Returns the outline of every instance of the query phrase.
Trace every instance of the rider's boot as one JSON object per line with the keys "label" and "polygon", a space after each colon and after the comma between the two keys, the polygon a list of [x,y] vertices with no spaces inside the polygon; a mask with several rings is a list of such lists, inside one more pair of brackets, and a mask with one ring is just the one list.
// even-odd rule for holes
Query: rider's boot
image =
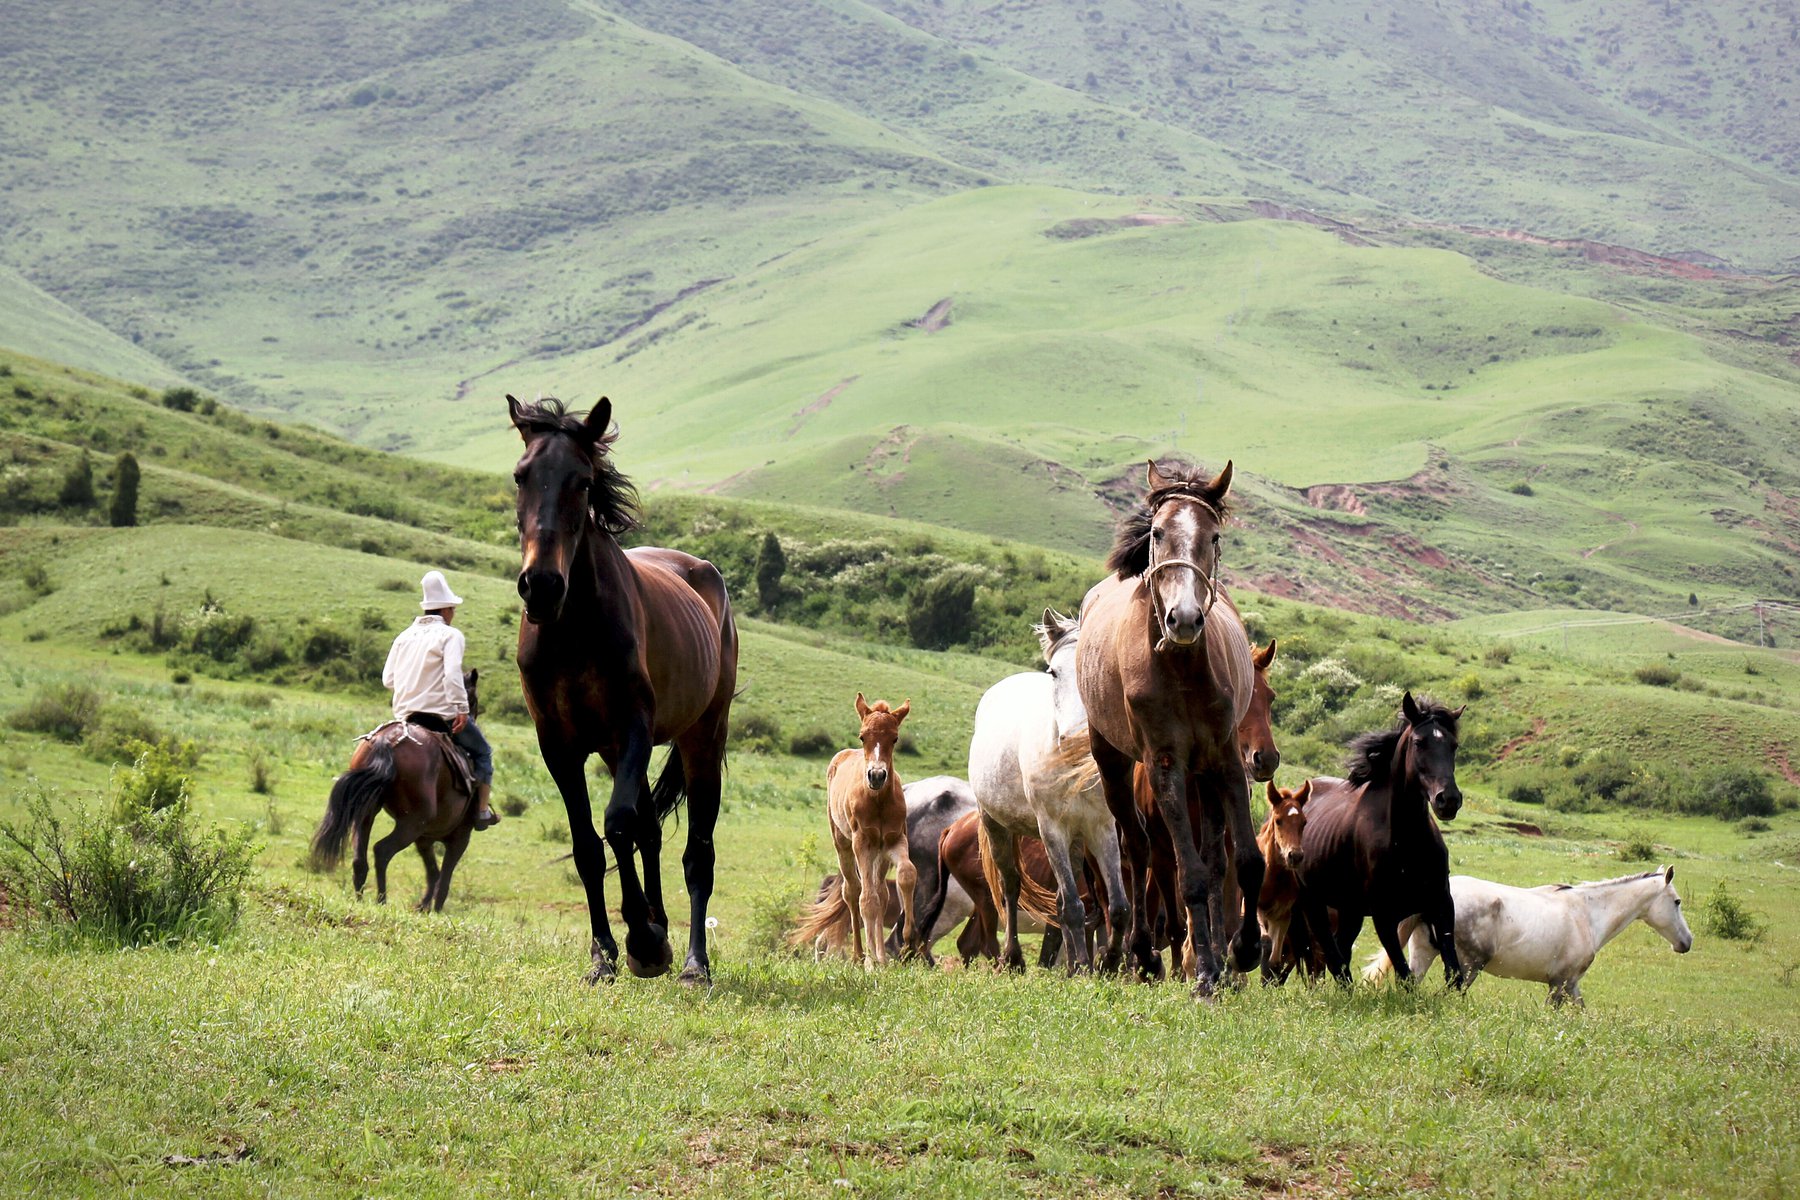
{"label": "rider's boot", "polygon": [[485,830],[499,823],[501,818],[490,807],[491,791],[491,783],[478,783],[476,797],[478,812],[473,827],[478,831]]}

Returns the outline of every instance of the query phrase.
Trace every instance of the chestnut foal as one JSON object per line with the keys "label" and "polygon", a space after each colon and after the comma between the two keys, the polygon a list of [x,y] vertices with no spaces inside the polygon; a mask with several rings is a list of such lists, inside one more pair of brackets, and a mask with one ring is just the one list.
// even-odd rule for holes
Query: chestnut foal
{"label": "chestnut foal", "polygon": [[1302,924],[1302,946],[1305,942],[1304,916],[1295,913],[1299,895],[1299,872],[1304,862],[1302,843],[1306,820],[1305,805],[1311,796],[1312,784],[1310,778],[1294,790],[1281,789],[1270,779],[1266,785],[1270,813],[1256,837],[1267,867],[1256,907],[1265,941],[1261,973],[1265,982],[1283,982],[1293,965],[1288,959],[1290,926],[1297,915]]}
{"label": "chestnut foal", "polygon": [[859,691],[854,702],[860,721],[860,747],[838,751],[827,768],[828,812],[834,846],[839,859],[844,898],[851,912],[853,955],[869,969],[888,961],[883,929],[887,870],[893,865],[905,917],[902,946],[912,946],[917,938],[914,895],[917,873],[908,852],[906,810],[902,784],[894,768],[893,756],[900,725],[910,710],[909,701],[892,710],[884,700],[870,706]]}

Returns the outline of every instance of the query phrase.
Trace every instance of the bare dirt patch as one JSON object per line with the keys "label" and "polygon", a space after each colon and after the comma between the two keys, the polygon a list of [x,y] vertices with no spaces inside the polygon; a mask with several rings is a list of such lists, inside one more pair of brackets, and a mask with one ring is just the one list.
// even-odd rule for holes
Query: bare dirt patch
{"label": "bare dirt patch", "polygon": [[1495,761],[1504,762],[1513,754],[1542,736],[1547,727],[1547,720],[1541,716],[1534,718],[1532,730],[1513,738],[1500,746],[1495,753]]}
{"label": "bare dirt patch", "polygon": [[1708,280],[1739,275],[1722,260],[1692,252],[1679,256],[1661,256],[1638,249],[1582,239],[1555,239],[1518,230],[1489,228],[1462,225],[1454,227],[1470,236],[1511,241],[1577,252],[1590,261],[1614,267],[1632,274],[1669,276],[1694,280]]}
{"label": "bare dirt patch", "polygon": [[1350,245],[1369,246],[1375,244],[1354,226],[1342,221],[1298,208],[1278,204],[1270,201],[1257,200],[1250,203],[1249,209],[1261,218],[1308,224],[1325,229]]}
{"label": "bare dirt patch", "polygon": [[947,297],[938,301],[924,314],[912,322],[914,326],[928,333],[933,333],[939,331],[950,323],[953,304],[953,298]]}
{"label": "bare dirt patch", "polygon": [[1044,230],[1044,235],[1055,240],[1075,240],[1095,236],[1125,228],[1172,225],[1184,223],[1186,218],[1171,214],[1149,213],[1138,213],[1114,218],[1077,218],[1063,221]]}
{"label": "bare dirt patch", "polygon": [[[841,380],[802,408],[793,414],[793,423],[784,436],[790,439],[814,416],[822,412],[850,385],[859,379],[860,375],[852,375]],[[939,303],[946,305],[950,302],[946,300]]]}

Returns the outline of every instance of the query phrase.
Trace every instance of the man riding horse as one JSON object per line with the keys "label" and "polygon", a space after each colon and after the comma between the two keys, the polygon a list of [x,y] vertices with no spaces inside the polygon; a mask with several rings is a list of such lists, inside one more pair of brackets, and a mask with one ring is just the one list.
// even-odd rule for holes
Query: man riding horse
{"label": "man riding horse", "polygon": [[476,785],[479,812],[473,826],[480,831],[491,827],[501,819],[490,808],[492,757],[490,746],[471,716],[463,678],[464,634],[452,626],[456,609],[464,601],[452,592],[443,573],[435,570],[427,572],[422,580],[424,614],[403,630],[393,643],[383,671],[383,685],[393,690],[393,712],[397,719],[447,734],[468,755]]}

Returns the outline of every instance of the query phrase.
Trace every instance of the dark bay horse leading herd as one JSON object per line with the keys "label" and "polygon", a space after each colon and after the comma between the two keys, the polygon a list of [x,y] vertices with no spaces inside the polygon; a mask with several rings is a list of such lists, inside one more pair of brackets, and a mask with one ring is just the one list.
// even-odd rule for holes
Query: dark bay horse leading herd
{"label": "dark bay horse leading herd", "polygon": [[[1161,977],[1165,949],[1200,997],[1259,966],[1270,983],[1295,969],[1348,982],[1355,939],[1370,920],[1385,953],[1377,975],[1442,958],[1447,981],[1459,989],[1498,954],[1488,944],[1467,964],[1440,821],[1454,819],[1463,799],[1455,777],[1460,710],[1406,693],[1395,725],[1353,740],[1346,774],[1278,789],[1267,671],[1277,647],[1254,648],[1220,577],[1233,467],[1194,476],[1150,462],[1142,502],[1122,520],[1103,576],[1070,619],[1047,609],[1038,632],[1047,670],[1012,676],[991,688],[977,712],[967,782],[946,776],[905,786],[893,761],[894,735],[910,706],[854,698],[862,742],[831,760],[829,826],[843,871],[826,879],[790,941],[864,961],[921,960],[960,922],[959,952],[1023,970],[1017,935],[1034,926],[1045,932],[1042,962]],[[514,472],[522,559],[517,664],[544,761],[563,798],[591,922],[589,983],[614,978],[620,954],[605,909],[606,844],[613,848],[629,972],[660,976],[674,963],[661,880],[662,820],[686,802],[687,842],[682,861],[691,914],[683,982],[710,982],[707,933],[730,706],[737,691],[738,637],[723,577],[711,563],[674,549],[620,546],[619,537],[638,525],[637,492],[614,464],[610,401],[578,415],[554,399],[525,404],[507,396],[510,417],[525,446]],[[335,788],[316,842],[330,858],[354,835],[360,894],[370,821],[384,802],[398,824],[375,848],[379,893],[391,854],[416,841],[428,864],[424,908],[440,908],[474,816],[444,766],[391,735],[368,743]],[[1691,945],[1667,872],[1667,896],[1614,907],[1653,915],[1678,950]],[[1569,996],[1593,957],[1552,947],[1529,958],[1556,964],[1551,996]],[[584,769],[597,753],[613,779],[597,832]],[[1487,885],[1483,930],[1502,927],[1505,897]],[[1259,830],[1252,818],[1252,784],[1265,784],[1269,811]],[[655,785],[647,778],[651,750],[671,747]],[[1511,970],[1530,940],[1510,924]],[[428,844],[447,844],[441,871]]]}

